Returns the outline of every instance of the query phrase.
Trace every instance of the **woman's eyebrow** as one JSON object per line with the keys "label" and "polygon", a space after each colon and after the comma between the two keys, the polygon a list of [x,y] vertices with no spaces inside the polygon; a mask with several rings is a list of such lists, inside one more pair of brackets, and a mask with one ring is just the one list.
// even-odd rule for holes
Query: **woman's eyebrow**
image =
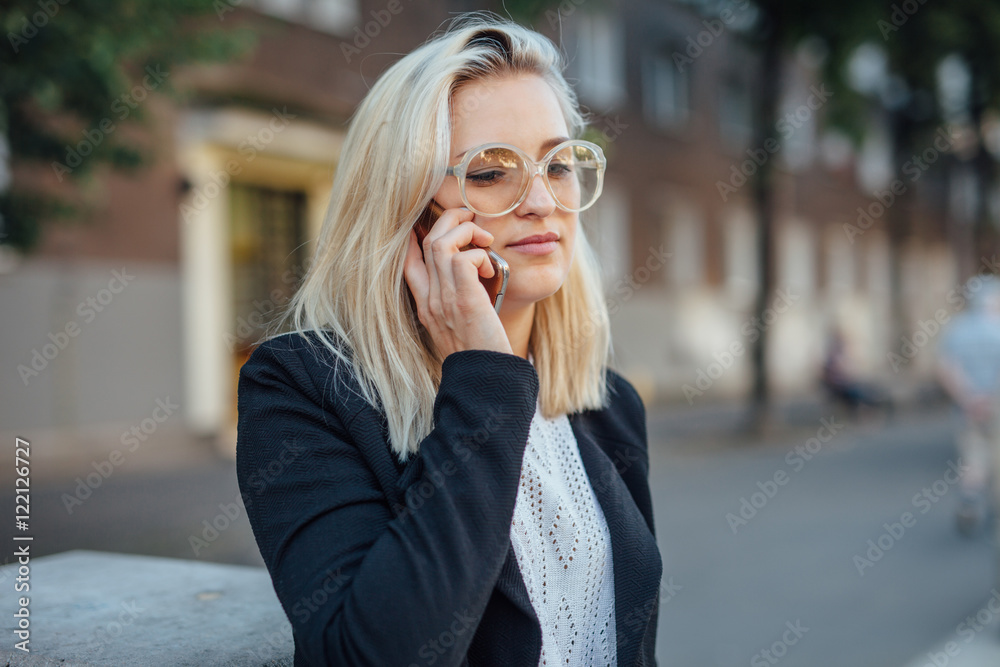
{"label": "woman's eyebrow", "polygon": [[[551,138],[543,142],[540,147],[540,151],[542,154],[553,147],[559,144],[569,140],[569,138],[564,136],[560,136]],[[461,160],[472,148],[469,148],[453,156],[453,159]]]}
{"label": "woman's eyebrow", "polygon": [[542,144],[540,148],[542,152],[544,152],[559,144],[569,140],[568,137],[561,136],[549,139]]}

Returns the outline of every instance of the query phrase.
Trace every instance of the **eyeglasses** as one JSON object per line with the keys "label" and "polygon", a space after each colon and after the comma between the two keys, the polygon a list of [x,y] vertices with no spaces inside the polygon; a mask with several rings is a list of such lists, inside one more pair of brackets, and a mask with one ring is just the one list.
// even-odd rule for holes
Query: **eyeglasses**
{"label": "eyeglasses", "polygon": [[485,144],[468,151],[458,165],[448,167],[445,174],[456,176],[459,182],[462,200],[473,213],[486,216],[500,216],[514,210],[526,199],[534,176],[541,175],[548,191],[559,208],[568,212],[580,212],[592,206],[602,192],[606,160],[602,150],[598,145],[584,140],[569,140],[554,147],[539,161],[532,160],[524,151],[510,144],[500,143]]}

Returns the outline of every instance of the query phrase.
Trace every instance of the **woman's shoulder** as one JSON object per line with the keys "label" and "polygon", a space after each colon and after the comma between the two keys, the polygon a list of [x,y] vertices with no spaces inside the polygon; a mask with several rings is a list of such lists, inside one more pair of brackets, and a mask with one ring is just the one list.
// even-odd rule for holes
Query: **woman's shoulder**
{"label": "woman's shoulder", "polygon": [[614,369],[607,366],[605,379],[607,388],[607,400],[602,408],[586,410],[579,414],[579,418],[596,430],[607,441],[646,449],[646,414],[644,404],[638,392],[626,377]]}
{"label": "woman's shoulder", "polygon": [[304,368],[339,368],[344,364],[350,369],[351,349],[333,333],[308,330],[280,334],[267,338],[256,346],[246,363],[281,363],[298,365]]}
{"label": "woman's shoulder", "polygon": [[348,355],[350,351],[349,347],[332,331],[301,330],[273,335],[265,339],[256,346],[252,355],[263,354],[269,354],[284,355],[293,354],[297,356],[312,355],[318,362],[320,356],[329,356],[333,354],[324,342],[324,338],[342,353]]}
{"label": "woman's shoulder", "polygon": [[606,370],[606,382],[608,389],[609,399],[610,405],[615,405],[645,414],[645,406],[640,395],[631,382],[624,375],[609,366]]}
{"label": "woman's shoulder", "polygon": [[240,390],[254,383],[281,381],[284,385],[294,385],[302,394],[324,405],[332,396],[341,403],[352,402],[351,397],[357,398],[360,394],[358,381],[355,376],[349,347],[331,333],[325,336],[315,331],[298,331],[276,335],[264,340],[253,351],[240,370]]}

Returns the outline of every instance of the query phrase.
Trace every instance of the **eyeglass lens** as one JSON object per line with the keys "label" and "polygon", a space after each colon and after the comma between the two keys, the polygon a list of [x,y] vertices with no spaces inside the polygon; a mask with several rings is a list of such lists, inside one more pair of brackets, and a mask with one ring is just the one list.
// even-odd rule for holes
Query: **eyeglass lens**
{"label": "eyeglass lens", "polygon": [[[528,187],[533,173],[533,166],[525,163],[522,157],[512,150],[501,147],[488,147],[472,156],[465,174],[465,194],[471,207],[484,213],[498,213],[508,209],[517,202]],[[551,157],[545,173],[552,192],[559,204],[571,210],[579,210],[589,205],[596,196],[600,174],[599,156],[590,147],[579,145],[569,145]]]}

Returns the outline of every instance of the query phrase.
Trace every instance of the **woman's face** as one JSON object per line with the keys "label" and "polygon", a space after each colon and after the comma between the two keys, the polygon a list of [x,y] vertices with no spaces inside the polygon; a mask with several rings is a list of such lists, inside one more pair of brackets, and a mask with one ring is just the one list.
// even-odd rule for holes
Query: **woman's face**
{"label": "woman's face", "polygon": [[[502,142],[518,147],[533,159],[540,160],[555,145],[569,139],[567,127],[555,93],[543,79],[533,74],[509,78],[477,81],[466,84],[454,94],[452,102],[452,129],[450,165],[457,165],[466,151],[487,143]],[[555,293],[567,278],[572,259],[579,214],[558,209],[541,176],[536,175],[531,182],[525,200],[511,212],[499,217],[475,216],[475,223],[495,236],[491,248],[507,261],[510,267],[510,277],[504,300],[504,309],[529,305]],[[464,206],[458,181],[454,176],[447,176],[434,199],[446,209]],[[552,234],[557,240],[547,243],[520,243],[529,237]]]}

